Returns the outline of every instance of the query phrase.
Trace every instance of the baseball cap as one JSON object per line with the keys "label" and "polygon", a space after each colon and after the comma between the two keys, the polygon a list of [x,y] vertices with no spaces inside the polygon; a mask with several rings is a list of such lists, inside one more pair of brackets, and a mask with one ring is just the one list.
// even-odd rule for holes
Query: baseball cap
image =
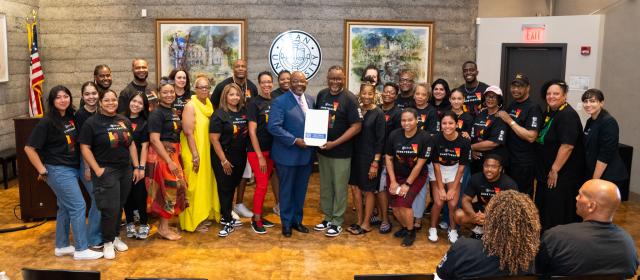
{"label": "baseball cap", "polygon": [[528,77],[521,73],[516,73],[514,77],[511,82],[511,84],[518,83],[516,84],[525,85],[530,85],[530,81],[529,81]]}
{"label": "baseball cap", "polygon": [[497,86],[493,85],[491,86],[490,86],[484,91],[483,95],[489,92],[493,92],[499,96],[503,96],[502,90]]}

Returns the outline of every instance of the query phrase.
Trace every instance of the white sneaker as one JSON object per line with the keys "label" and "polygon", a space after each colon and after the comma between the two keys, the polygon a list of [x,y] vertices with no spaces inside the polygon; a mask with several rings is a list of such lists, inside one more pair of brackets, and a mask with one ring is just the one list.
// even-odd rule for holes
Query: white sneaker
{"label": "white sneaker", "polygon": [[136,228],[134,223],[128,223],[126,227],[126,237],[129,238],[135,238],[137,234],[136,233]]}
{"label": "white sneaker", "polygon": [[232,218],[238,220],[240,219],[240,217],[236,212],[232,210],[231,215],[232,213]]}
{"label": "white sneaker", "polygon": [[66,246],[68,247],[59,248],[55,248],[54,253],[55,256],[59,257],[69,255],[73,255],[75,252],[75,247],[73,246]]}
{"label": "white sneaker", "polygon": [[472,230],[472,232],[476,234],[481,235],[484,233],[483,228],[484,227],[480,226],[476,225]]}
{"label": "white sneaker", "polygon": [[143,240],[147,238],[149,234],[150,228],[151,227],[147,224],[143,225],[141,225],[138,230],[137,237],[138,239],[142,239]]}
{"label": "white sneaker", "polygon": [[453,229],[449,231],[448,236],[449,242],[452,244],[456,242],[458,238],[458,235],[457,230]]}
{"label": "white sneaker", "polygon": [[444,230],[446,230],[450,227],[449,226],[446,222],[442,221],[439,223],[439,227]]}
{"label": "white sneaker", "polygon": [[115,253],[114,246],[113,242],[107,242],[103,244],[103,257],[106,259],[115,259]]}
{"label": "white sneaker", "polygon": [[103,257],[103,253],[101,252],[94,251],[90,249],[86,249],[83,251],[78,251],[74,252],[73,256],[74,260],[93,260],[98,259]]}
{"label": "white sneaker", "polygon": [[113,244],[116,250],[122,252],[126,251],[128,250],[128,246],[118,237],[115,237]]}
{"label": "white sneaker", "polygon": [[437,242],[438,240],[437,229],[432,227],[430,227],[428,233],[428,239],[432,242]]}
{"label": "white sneaker", "polygon": [[249,218],[253,217],[253,213],[242,203],[238,203],[240,204],[235,204],[234,209],[235,212],[245,218]]}
{"label": "white sneaker", "polygon": [[273,208],[273,213],[277,215],[278,216],[280,216],[280,209],[279,204],[276,204]]}
{"label": "white sneaker", "polygon": [[222,229],[219,231],[218,236],[221,237],[226,237],[231,233],[235,231],[234,227],[232,225],[228,224],[225,224]]}

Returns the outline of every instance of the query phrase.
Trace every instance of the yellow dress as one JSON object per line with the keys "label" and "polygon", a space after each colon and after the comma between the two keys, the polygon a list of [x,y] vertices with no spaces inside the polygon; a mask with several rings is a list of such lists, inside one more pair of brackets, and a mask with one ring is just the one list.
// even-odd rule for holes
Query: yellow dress
{"label": "yellow dress", "polygon": [[195,108],[195,121],[194,136],[198,153],[200,158],[200,167],[197,173],[193,172],[192,155],[185,135],[181,132],[180,142],[182,151],[181,155],[184,166],[184,172],[188,187],[186,195],[190,206],[179,215],[180,225],[183,230],[193,232],[200,223],[207,219],[220,220],[220,207],[216,183],[211,164],[209,132],[209,127],[210,117],[214,110],[210,101],[207,97],[205,105],[195,97],[188,102]]}

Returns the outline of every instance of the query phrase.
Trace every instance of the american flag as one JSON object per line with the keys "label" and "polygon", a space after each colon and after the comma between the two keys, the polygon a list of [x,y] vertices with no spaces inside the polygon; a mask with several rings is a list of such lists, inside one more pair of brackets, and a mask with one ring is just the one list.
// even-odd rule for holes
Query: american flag
{"label": "american flag", "polygon": [[27,23],[27,29],[29,45],[31,51],[30,54],[30,74],[29,97],[29,113],[31,117],[42,117],[44,112],[42,101],[42,84],[44,81],[44,76],[40,61],[37,39],[37,29],[35,19],[32,23]]}

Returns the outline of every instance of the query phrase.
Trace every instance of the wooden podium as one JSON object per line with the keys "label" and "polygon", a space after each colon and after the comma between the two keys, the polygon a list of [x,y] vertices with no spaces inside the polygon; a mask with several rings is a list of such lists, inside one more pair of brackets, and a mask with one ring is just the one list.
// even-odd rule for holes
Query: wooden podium
{"label": "wooden podium", "polygon": [[57,210],[56,196],[46,183],[37,180],[38,173],[28,160],[24,151],[24,147],[30,135],[32,130],[41,118],[14,118],[16,152],[18,168],[20,171],[18,175],[21,219],[26,222],[36,219],[49,218],[55,218]]}

